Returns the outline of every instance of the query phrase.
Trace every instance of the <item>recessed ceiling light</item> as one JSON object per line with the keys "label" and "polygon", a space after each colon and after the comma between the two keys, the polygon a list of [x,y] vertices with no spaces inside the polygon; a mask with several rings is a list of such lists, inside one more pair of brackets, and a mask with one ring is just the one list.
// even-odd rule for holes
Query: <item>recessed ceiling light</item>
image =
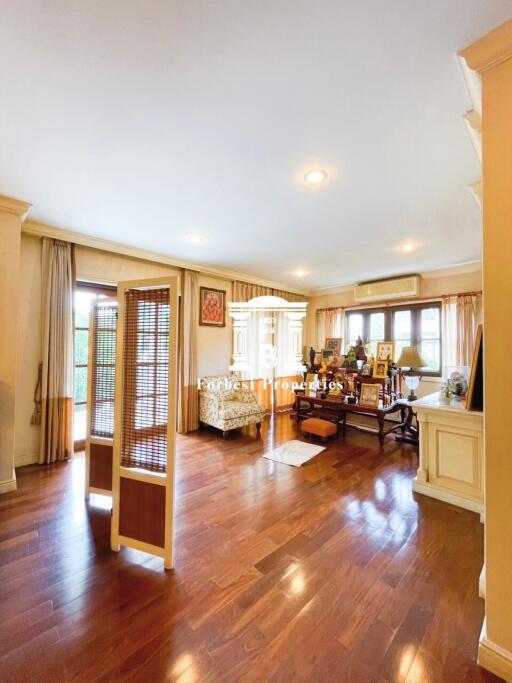
{"label": "recessed ceiling light", "polygon": [[204,243],[205,243],[206,239],[200,235],[196,234],[191,234],[186,236],[187,241],[195,245],[200,245]]}
{"label": "recessed ceiling light", "polygon": [[299,268],[294,271],[295,276],[301,278],[305,277],[306,273],[307,275],[306,271],[300,268]]}
{"label": "recessed ceiling light", "polygon": [[305,176],[305,179],[307,183],[315,185],[321,183],[326,180],[327,176],[326,171],[319,169],[315,169],[307,172]]}
{"label": "recessed ceiling light", "polygon": [[401,248],[403,252],[407,253],[412,251],[415,249],[415,245],[410,242],[407,242],[403,244]]}

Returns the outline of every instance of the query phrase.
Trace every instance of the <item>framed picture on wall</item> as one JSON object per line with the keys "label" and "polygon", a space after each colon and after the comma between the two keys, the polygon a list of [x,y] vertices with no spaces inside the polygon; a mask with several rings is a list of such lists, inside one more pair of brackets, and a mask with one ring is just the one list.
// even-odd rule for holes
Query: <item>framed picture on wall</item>
{"label": "framed picture on wall", "polygon": [[225,327],[225,307],[226,291],[200,286],[199,324],[207,326],[221,327]]}

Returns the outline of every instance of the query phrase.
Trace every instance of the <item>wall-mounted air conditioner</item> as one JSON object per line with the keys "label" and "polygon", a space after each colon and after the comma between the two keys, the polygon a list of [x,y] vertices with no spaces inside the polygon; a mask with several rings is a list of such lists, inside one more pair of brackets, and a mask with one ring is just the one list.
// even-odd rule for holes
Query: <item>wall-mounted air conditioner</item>
{"label": "wall-mounted air conditioner", "polygon": [[419,296],[420,292],[420,277],[416,275],[380,281],[359,284],[354,287],[354,297],[357,303],[372,303],[382,301],[388,301],[402,299],[409,299]]}

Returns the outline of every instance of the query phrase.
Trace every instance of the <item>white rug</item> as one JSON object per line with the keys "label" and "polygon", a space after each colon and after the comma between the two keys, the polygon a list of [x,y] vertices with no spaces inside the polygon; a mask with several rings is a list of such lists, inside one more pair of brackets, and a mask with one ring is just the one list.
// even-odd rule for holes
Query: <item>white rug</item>
{"label": "white rug", "polygon": [[263,457],[267,459],[283,463],[292,466],[299,467],[314,457],[325,449],[324,447],[311,444],[296,440],[291,440],[285,444],[264,454]]}

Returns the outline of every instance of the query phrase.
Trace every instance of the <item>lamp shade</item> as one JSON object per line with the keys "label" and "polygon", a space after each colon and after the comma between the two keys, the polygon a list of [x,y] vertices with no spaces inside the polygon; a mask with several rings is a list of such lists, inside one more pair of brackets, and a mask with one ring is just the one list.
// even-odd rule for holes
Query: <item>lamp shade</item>
{"label": "lamp shade", "polygon": [[424,359],[420,355],[416,346],[409,347],[404,347],[401,352],[400,356],[396,364],[398,367],[421,368],[426,366],[427,364]]}

